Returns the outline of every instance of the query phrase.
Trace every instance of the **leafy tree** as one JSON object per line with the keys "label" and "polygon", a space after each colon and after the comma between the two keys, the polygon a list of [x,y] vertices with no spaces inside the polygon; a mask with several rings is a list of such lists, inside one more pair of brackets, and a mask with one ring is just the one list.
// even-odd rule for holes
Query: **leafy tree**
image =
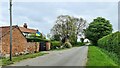
{"label": "leafy tree", "polygon": [[79,33],[83,31],[83,27],[84,28],[86,24],[86,20],[85,20],[81,18],[77,18],[67,15],[62,15],[58,16],[55,24],[51,30],[52,37],[54,37],[54,39],[58,40],[62,40],[64,38],[69,38],[70,42],[76,42],[77,41],[77,37],[79,34]]}
{"label": "leafy tree", "polygon": [[92,44],[97,45],[97,41],[104,36],[108,35],[108,34],[112,33],[112,29],[113,31],[112,26],[109,21],[110,20],[106,20],[106,19],[101,17],[97,17],[97,18],[93,20],[94,21],[90,23],[87,29],[84,30],[85,37],[89,39],[90,40]]}
{"label": "leafy tree", "polygon": [[59,34],[58,36],[57,34],[53,36],[52,39],[52,40],[59,41],[60,41],[60,39]]}

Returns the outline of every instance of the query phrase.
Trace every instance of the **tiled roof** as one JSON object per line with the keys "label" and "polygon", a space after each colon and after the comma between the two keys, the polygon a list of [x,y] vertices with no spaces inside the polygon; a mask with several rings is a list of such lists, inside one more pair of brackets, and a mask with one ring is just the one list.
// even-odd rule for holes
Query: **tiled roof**
{"label": "tiled roof", "polygon": [[19,27],[19,30],[20,28],[21,32],[32,33],[36,33],[38,31],[34,29],[31,29],[23,27]]}
{"label": "tiled roof", "polygon": [[[12,26],[12,29],[17,28],[19,28],[21,32],[32,33],[36,33],[38,31],[34,29],[31,29],[23,27],[19,27],[16,25],[17,26]],[[0,38],[4,36],[10,32],[10,26],[4,26],[0,27]]]}

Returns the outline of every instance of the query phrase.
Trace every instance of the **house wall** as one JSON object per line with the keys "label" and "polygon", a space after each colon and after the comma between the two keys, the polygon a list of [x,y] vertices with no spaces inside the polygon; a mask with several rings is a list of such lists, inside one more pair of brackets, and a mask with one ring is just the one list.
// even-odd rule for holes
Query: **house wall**
{"label": "house wall", "polygon": [[[0,39],[0,57],[1,59],[2,47],[2,39]],[[2,35],[2,29],[0,29],[0,38]]]}
{"label": "house wall", "polygon": [[[13,36],[12,34],[12,52],[13,56],[23,54],[29,53],[33,53],[37,50],[35,45],[37,45],[37,47],[40,45],[35,42],[27,42],[26,38],[25,38],[17,27],[13,29],[12,32]],[[2,39],[2,55],[6,57],[9,56],[10,48],[10,41],[9,37],[10,39],[10,34],[5,35]]]}
{"label": "house wall", "polygon": [[29,53],[39,52],[39,42],[27,42],[27,49]]}

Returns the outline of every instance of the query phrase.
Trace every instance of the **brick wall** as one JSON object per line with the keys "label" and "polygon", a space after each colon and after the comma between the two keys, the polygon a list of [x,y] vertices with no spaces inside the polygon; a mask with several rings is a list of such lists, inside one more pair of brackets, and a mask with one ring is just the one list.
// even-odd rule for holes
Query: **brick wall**
{"label": "brick wall", "polygon": [[[13,36],[12,34],[12,44],[13,48],[12,46],[12,52],[13,56],[23,54],[30,53],[34,53],[35,51],[39,51],[39,43],[33,42],[27,42],[26,38],[24,37],[18,28],[19,27],[17,27],[13,29],[12,32]],[[5,56],[9,56],[10,48],[10,41],[9,37],[10,39],[10,34],[9,33],[7,34],[3,37],[2,38],[2,55]]]}
{"label": "brick wall", "polygon": [[46,49],[47,51],[50,50],[51,44],[50,42],[46,42]]}
{"label": "brick wall", "polygon": [[27,51],[30,53],[39,52],[39,42],[28,42],[27,45]]}
{"label": "brick wall", "polygon": [[[26,48],[25,44],[27,43],[25,38],[18,29],[19,28],[14,28],[12,31],[12,53],[13,55],[22,53],[22,51],[23,53]],[[2,39],[2,54],[4,55],[9,54],[10,50],[10,34],[9,33],[5,35]]]}
{"label": "brick wall", "polygon": [[[0,38],[0,59],[2,55],[2,38]],[[2,29],[0,29],[0,37],[2,37]]]}

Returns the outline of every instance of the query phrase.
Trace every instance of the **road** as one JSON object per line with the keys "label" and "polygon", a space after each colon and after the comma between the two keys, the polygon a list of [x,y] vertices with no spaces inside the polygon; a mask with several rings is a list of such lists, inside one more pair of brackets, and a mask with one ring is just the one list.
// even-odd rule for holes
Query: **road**
{"label": "road", "polygon": [[24,60],[20,62],[18,62],[10,66],[85,66],[86,64],[87,58],[88,46],[82,46],[80,47],[74,47],[70,49],[63,50],[57,51],[46,51],[50,54],[48,54],[41,56],[31,59]]}

